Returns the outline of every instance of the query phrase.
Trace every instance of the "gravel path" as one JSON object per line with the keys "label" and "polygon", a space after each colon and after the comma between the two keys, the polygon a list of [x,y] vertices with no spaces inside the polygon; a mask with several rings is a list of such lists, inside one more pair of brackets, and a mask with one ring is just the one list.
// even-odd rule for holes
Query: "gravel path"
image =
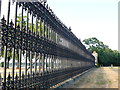
{"label": "gravel path", "polygon": [[118,68],[116,67],[111,67],[113,68],[109,67],[99,67],[101,68],[96,68],[86,74],[81,78],[72,84],[66,87],[69,88],[118,88]]}

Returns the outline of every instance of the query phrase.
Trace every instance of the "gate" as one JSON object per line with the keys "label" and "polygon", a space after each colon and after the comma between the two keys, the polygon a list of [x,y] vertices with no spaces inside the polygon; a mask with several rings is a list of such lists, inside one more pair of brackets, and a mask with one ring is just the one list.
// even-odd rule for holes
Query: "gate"
{"label": "gate", "polygon": [[[92,67],[94,67],[94,58],[91,53],[87,51],[85,47],[81,42],[71,31],[71,29],[66,27],[59,19],[50,8],[47,3],[42,1],[32,2],[31,1],[27,2],[17,2],[11,1],[9,0],[8,5],[7,15],[2,16],[0,26],[1,42],[1,55],[4,59],[4,72],[0,74],[0,82],[2,82],[1,87],[4,89],[29,89],[34,88],[39,90],[41,88],[54,88],[54,86],[80,73]],[[11,64],[11,66],[9,62],[13,62]],[[1,8],[2,10],[5,8]]]}

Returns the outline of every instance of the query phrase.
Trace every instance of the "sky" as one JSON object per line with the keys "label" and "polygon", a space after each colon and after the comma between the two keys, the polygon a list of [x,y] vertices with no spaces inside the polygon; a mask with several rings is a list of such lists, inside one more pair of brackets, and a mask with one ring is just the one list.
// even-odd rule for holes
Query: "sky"
{"label": "sky", "polygon": [[82,41],[85,39],[93,37],[95,37],[99,40],[103,42],[105,44],[109,46],[109,48],[113,49],[114,50],[118,50],[118,1],[120,0],[47,0],[48,5],[50,6],[53,11],[58,17],[67,27],[71,27],[73,33]]}
{"label": "sky", "polygon": [[[68,28],[71,27],[73,33],[82,41],[85,39],[93,37],[95,37],[99,40],[103,42],[105,44],[109,46],[109,48],[113,49],[114,50],[118,50],[118,1],[120,0],[47,0],[48,5],[50,6],[53,11],[57,16]],[[4,4],[2,4],[4,8],[1,12],[7,13],[7,5],[9,3],[5,3],[9,0],[2,0]],[[12,6],[11,9],[12,13],[14,13],[14,10]],[[5,5],[6,7],[4,7]]]}

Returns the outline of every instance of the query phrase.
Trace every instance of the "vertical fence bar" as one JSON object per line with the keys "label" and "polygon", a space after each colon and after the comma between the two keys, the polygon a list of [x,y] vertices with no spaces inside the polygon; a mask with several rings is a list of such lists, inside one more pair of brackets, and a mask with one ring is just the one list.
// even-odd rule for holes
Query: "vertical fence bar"
{"label": "vertical fence bar", "polygon": [[55,70],[55,56],[53,54],[53,70]]}
{"label": "vertical fence bar", "polygon": [[48,71],[47,66],[48,68],[48,61],[47,63],[48,59],[47,61],[48,57],[48,55],[46,53],[46,71]]}
{"label": "vertical fence bar", "polygon": [[50,54],[50,72],[52,69],[52,56]]}
{"label": "vertical fence bar", "polygon": [[[38,16],[36,16],[36,28],[35,28],[35,37],[38,38],[37,36],[38,35]],[[37,72],[37,56],[38,55],[37,52],[35,52],[35,74]],[[37,39],[36,42],[35,42],[37,46]],[[36,48],[36,47],[35,47]],[[35,49],[36,50],[36,49]]]}
{"label": "vertical fence bar", "polygon": [[6,85],[6,65],[7,53],[7,46],[8,45],[4,46],[4,78],[3,89],[5,89]]}
{"label": "vertical fence bar", "polygon": [[19,79],[21,79],[21,49],[19,49]]}
{"label": "vertical fence bar", "polygon": [[42,17],[40,20],[40,35],[42,38]]}
{"label": "vertical fence bar", "polygon": [[51,54],[51,72],[53,69],[53,56]]}
{"label": "vertical fence bar", "polygon": [[[21,51],[22,47],[22,32],[21,34],[21,39],[20,37],[21,42],[21,46],[19,50],[19,79],[21,79],[21,65],[22,53],[22,49]],[[23,29],[23,6],[22,6],[21,19],[20,31],[24,30]]]}
{"label": "vertical fence bar", "polygon": [[57,60],[56,58],[56,62],[57,66],[56,64],[57,67],[57,71],[58,69],[58,57],[56,55]]}
{"label": "vertical fence bar", "polygon": [[51,42],[52,40],[52,34],[51,25],[49,28],[49,38]]}
{"label": "vertical fence bar", "polygon": [[[6,66],[7,54],[7,42],[6,45],[4,47],[4,78],[3,89],[7,88],[6,87]],[[8,9],[7,22],[7,30],[8,28],[9,23],[10,11],[10,0],[9,0],[8,5]],[[9,34],[7,33],[6,37],[9,37],[7,35]]]}
{"label": "vertical fence bar", "polygon": [[47,56],[48,55],[44,54],[45,56],[44,60],[45,66],[45,71],[47,70],[47,66],[46,68],[47,62],[46,63],[47,59]]}
{"label": "vertical fence bar", "polygon": [[65,62],[63,56],[62,59],[62,68],[65,69]]}
{"label": "vertical fence bar", "polygon": [[59,56],[60,64],[60,70],[61,68],[61,58]]}
{"label": "vertical fence bar", "polygon": [[44,35],[43,33],[44,38],[46,38],[46,25],[45,20],[43,20],[44,24],[44,33],[43,31]]}
{"label": "vertical fence bar", "polygon": [[35,51],[35,66],[34,70],[35,68],[35,74],[37,70],[37,53]]}
{"label": "vertical fence bar", "polygon": [[53,41],[53,30],[51,26],[51,41]]}
{"label": "vertical fence bar", "polygon": [[44,29],[43,18],[41,16],[41,37],[44,37]]}
{"label": "vertical fence bar", "polygon": [[54,61],[55,66],[55,70],[57,70],[57,60],[56,55]]}
{"label": "vertical fence bar", "polygon": [[61,60],[59,56],[58,55],[59,63],[59,69],[61,69]]}
{"label": "vertical fence bar", "polygon": [[15,65],[15,48],[14,46],[12,53],[13,64],[12,67],[12,80],[13,82],[12,81],[14,87],[14,77]]}
{"label": "vertical fence bar", "polygon": [[42,70],[44,73],[45,69],[44,71],[45,67],[44,69],[45,61],[44,63],[45,56],[46,55],[42,54]]}
{"label": "vertical fence bar", "polygon": [[25,58],[25,75],[27,78],[27,50],[25,50],[26,57]]}
{"label": "vertical fence bar", "polygon": [[51,26],[51,41],[53,41],[53,31]]}
{"label": "vertical fence bar", "polygon": [[59,61],[59,69],[61,69],[61,61],[59,56],[58,55]]}
{"label": "vertical fence bar", "polygon": [[50,39],[52,42],[52,27],[50,25]]}
{"label": "vertical fence bar", "polygon": [[32,76],[32,51],[30,51],[30,73]]}
{"label": "vertical fence bar", "polygon": [[[25,61],[25,75],[27,78],[27,62],[28,52],[26,48],[25,53],[26,54]],[[26,33],[29,34],[28,31],[29,27],[28,29],[29,17],[29,9],[27,9],[27,18],[26,29]],[[28,46],[28,39],[27,41],[27,45],[25,46]]]}
{"label": "vertical fence bar", "polygon": [[51,60],[50,54],[49,56],[49,72],[50,70],[50,62],[51,64],[50,58]]}
{"label": "vertical fence bar", "polygon": [[57,56],[57,69],[59,69],[59,58]]}
{"label": "vertical fence bar", "polygon": [[58,55],[59,59],[59,60],[60,70],[61,68],[61,59]]}
{"label": "vertical fence bar", "polygon": [[49,31],[50,33],[49,26],[51,25],[47,24],[47,32],[48,38],[47,36],[48,40],[50,40],[49,37]]}
{"label": "vertical fence bar", "polygon": [[39,74],[41,70],[41,54],[39,52]]}
{"label": "vertical fence bar", "polygon": [[[32,57],[33,53],[34,52],[30,51],[30,73],[32,76],[32,67],[33,69],[32,62]],[[32,22],[31,20],[32,25],[31,23],[32,29],[32,35],[34,35],[33,32],[34,32],[33,29],[34,31],[33,27],[34,29],[33,24],[33,11],[32,13]],[[31,44],[31,46],[32,46],[32,45]]]}
{"label": "vertical fence bar", "polygon": [[36,37],[38,34],[38,16],[36,16]]}
{"label": "vertical fence bar", "polygon": [[[14,48],[13,46],[12,57],[13,62],[12,71],[12,75],[13,87],[14,85],[14,77],[15,65],[15,40],[14,42],[14,46],[13,44]],[[16,33],[17,21],[17,9],[18,3],[16,1],[15,12],[15,35]],[[17,38],[15,37],[14,37],[15,39]]]}
{"label": "vertical fence bar", "polygon": [[50,26],[49,24],[48,31],[48,38],[50,41]]}
{"label": "vertical fence bar", "polygon": [[58,65],[59,61],[58,63],[58,57],[56,55],[57,60],[56,58],[56,65],[57,63],[56,67],[57,65],[57,71],[59,67]]}
{"label": "vertical fence bar", "polygon": [[51,72],[53,69],[53,56],[51,54]]}
{"label": "vertical fence bar", "polygon": [[57,68],[59,71],[59,59],[57,55]]}
{"label": "vertical fence bar", "polygon": [[47,53],[47,69],[49,72],[49,55]]}
{"label": "vertical fence bar", "polygon": [[54,70],[54,56],[52,54],[52,70]]}
{"label": "vertical fence bar", "polygon": [[0,1],[0,23],[1,21],[1,5],[2,1]]}
{"label": "vertical fence bar", "polygon": [[18,6],[18,2],[16,2],[16,6],[15,13],[15,30],[17,26],[17,14]]}
{"label": "vertical fence bar", "polygon": [[9,25],[9,21],[10,15],[10,4],[11,4],[10,0],[9,1],[8,6],[8,10],[7,21],[7,25]]}
{"label": "vertical fence bar", "polygon": [[54,66],[54,70],[56,70],[56,65],[54,64],[56,64],[55,60],[56,61],[55,55],[53,61]]}
{"label": "vertical fence bar", "polygon": [[53,42],[55,42],[55,32],[53,27]]}
{"label": "vertical fence bar", "polygon": [[46,71],[45,70],[45,56],[42,52],[42,72]]}
{"label": "vertical fence bar", "polygon": [[54,64],[54,70],[56,70],[56,58],[54,54],[54,60],[53,58],[54,62],[53,60]]}
{"label": "vertical fence bar", "polygon": [[32,16],[32,36],[33,34],[33,27],[34,29],[33,24],[33,13]]}
{"label": "vertical fence bar", "polygon": [[48,22],[46,25],[46,37],[48,40]]}

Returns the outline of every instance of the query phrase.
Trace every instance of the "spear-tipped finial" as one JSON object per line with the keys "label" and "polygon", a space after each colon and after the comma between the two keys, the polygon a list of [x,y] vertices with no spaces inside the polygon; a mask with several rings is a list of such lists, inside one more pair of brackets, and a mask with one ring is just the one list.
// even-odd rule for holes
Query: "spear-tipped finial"
{"label": "spear-tipped finial", "polygon": [[46,6],[47,9],[50,9],[48,7],[48,3]]}
{"label": "spear-tipped finial", "polygon": [[18,80],[18,75],[16,71],[16,74],[15,79]]}
{"label": "spear-tipped finial", "polygon": [[69,27],[70,32],[71,31],[71,27]]}
{"label": "spear-tipped finial", "polygon": [[20,24],[18,22],[17,28],[20,28]]}
{"label": "spear-tipped finial", "polygon": [[13,26],[14,25],[12,20],[11,19],[10,26]]}
{"label": "spear-tipped finial", "polygon": [[44,0],[45,4],[47,1],[48,0]]}
{"label": "spear-tipped finial", "polygon": [[7,79],[9,82],[11,78],[10,73],[10,71],[7,78]]}
{"label": "spear-tipped finial", "polygon": [[3,18],[0,20],[5,20],[5,16],[3,14]]}
{"label": "spear-tipped finial", "polygon": [[22,73],[22,78],[24,78],[24,70]]}
{"label": "spear-tipped finial", "polygon": [[1,20],[1,21],[4,25],[6,22],[4,14],[3,17]]}

